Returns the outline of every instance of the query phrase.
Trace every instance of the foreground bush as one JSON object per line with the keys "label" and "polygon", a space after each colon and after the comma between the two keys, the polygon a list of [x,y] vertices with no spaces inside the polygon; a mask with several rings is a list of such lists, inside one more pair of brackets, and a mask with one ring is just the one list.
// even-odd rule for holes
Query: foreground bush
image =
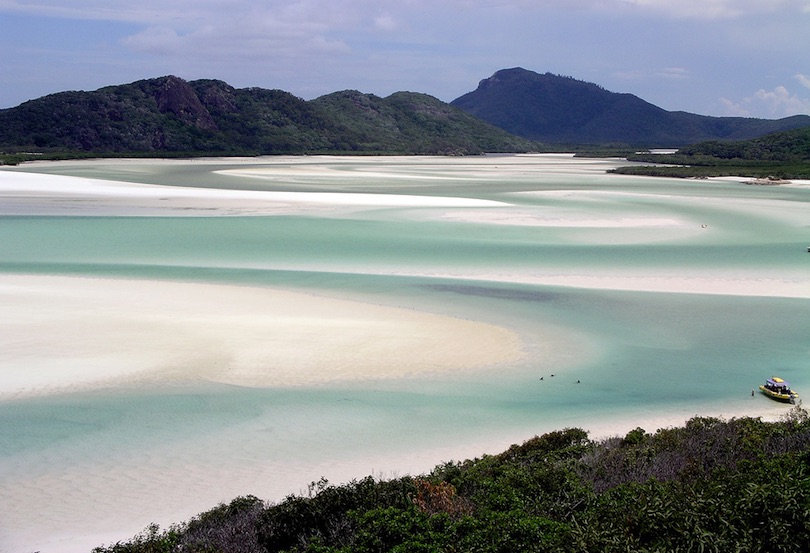
{"label": "foreground bush", "polygon": [[339,553],[405,552],[459,552],[700,551],[810,551],[810,417],[798,407],[779,422],[767,423],[755,418],[732,419],[694,418],[681,428],[659,430],[652,435],[639,427],[625,436],[594,442],[580,429],[568,429],[535,437],[500,454],[437,466],[430,474],[385,481],[368,478],[335,487],[324,480],[312,484],[308,496],[291,496],[276,504],[267,504],[254,497],[243,497],[162,532],[154,524],[130,541],[96,549],[95,553],[154,552],[284,552]]}

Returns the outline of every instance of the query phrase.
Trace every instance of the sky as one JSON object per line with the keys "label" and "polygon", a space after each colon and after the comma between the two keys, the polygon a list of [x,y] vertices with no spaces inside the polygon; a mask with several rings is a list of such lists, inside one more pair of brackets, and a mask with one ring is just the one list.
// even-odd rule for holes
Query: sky
{"label": "sky", "polygon": [[65,90],[88,90],[172,74],[188,80],[218,78],[237,88],[256,87],[284,90],[307,100],[346,88],[383,96],[402,90],[426,93],[448,102],[476,88],[479,81],[504,68],[520,67],[540,73],[550,72],[598,84],[611,91],[631,93],[664,109],[705,115],[774,118],[810,113],[810,0],[192,0],[0,0],[0,109],[12,107],[30,99]]}

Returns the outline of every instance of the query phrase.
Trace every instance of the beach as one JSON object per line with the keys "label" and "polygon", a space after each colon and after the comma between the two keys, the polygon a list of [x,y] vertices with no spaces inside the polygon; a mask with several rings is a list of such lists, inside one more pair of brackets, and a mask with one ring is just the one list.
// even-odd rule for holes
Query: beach
{"label": "beach", "polygon": [[810,182],[753,188],[733,179],[678,181],[605,175],[618,161],[523,155],[462,159],[317,157],[182,161],[129,160],[38,163],[0,172],[0,398],[2,499],[0,503],[0,551],[87,551],[97,545],[127,539],[153,521],[164,527],[245,493],[275,502],[324,476],[335,484],[371,474],[383,478],[425,472],[441,462],[476,457],[558,428],[582,426],[594,439],[680,425],[693,416],[780,418],[790,408],[749,392],[775,372],[810,391],[806,368],[810,276],[805,243]]}

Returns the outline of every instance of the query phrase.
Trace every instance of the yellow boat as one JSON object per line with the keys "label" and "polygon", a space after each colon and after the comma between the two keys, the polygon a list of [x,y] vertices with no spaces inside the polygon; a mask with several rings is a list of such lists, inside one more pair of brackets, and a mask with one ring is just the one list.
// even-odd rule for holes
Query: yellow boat
{"label": "yellow boat", "polygon": [[799,394],[790,388],[790,384],[781,378],[775,376],[766,380],[764,385],[760,385],[759,388],[762,393],[775,400],[780,401],[794,403],[798,398]]}

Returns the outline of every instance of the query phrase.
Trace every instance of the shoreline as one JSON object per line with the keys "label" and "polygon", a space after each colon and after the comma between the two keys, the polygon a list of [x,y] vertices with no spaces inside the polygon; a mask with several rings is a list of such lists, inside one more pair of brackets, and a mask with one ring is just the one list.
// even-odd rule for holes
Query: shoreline
{"label": "shoreline", "polygon": [[[203,469],[208,480],[194,482],[205,492],[189,494],[192,499],[178,502],[178,473],[162,471],[159,464],[138,470],[139,478],[130,482],[130,498],[140,498],[137,503],[148,504],[160,493],[172,499],[157,509],[154,505],[145,513],[137,508],[105,510],[106,502],[113,498],[94,500],[92,506],[76,499],[65,505],[64,509],[77,509],[95,514],[89,523],[78,524],[64,513],[65,523],[49,518],[27,534],[16,534],[8,545],[17,550],[39,549],[64,553],[81,553],[95,547],[129,540],[153,522],[165,530],[173,524],[186,523],[194,517],[240,496],[253,495],[266,502],[277,503],[292,495],[307,495],[306,483],[325,478],[333,485],[341,485],[370,476],[380,480],[427,474],[434,468],[448,462],[465,460],[500,454],[514,444],[521,444],[534,436],[574,427],[583,428],[593,442],[623,436],[639,426],[652,435],[659,429],[681,427],[694,416],[715,417],[727,420],[746,417],[761,418],[766,422],[777,421],[790,410],[787,406],[764,404],[753,413],[721,413],[710,411],[688,415],[660,413],[652,419],[615,420],[589,425],[573,424],[522,435],[516,439],[492,440],[436,447],[420,451],[403,461],[403,456],[380,453],[357,460],[334,460],[328,463],[303,467],[292,464],[274,466],[271,474],[256,475],[252,467],[219,466],[212,474],[210,469]],[[39,479],[35,485],[48,488],[55,499],[67,484],[63,476],[57,479]],[[120,467],[107,467],[108,475],[101,474],[92,486],[102,486],[105,481],[121,481]],[[238,479],[237,490],[224,484]],[[152,486],[143,487],[144,478],[154,481]],[[183,471],[200,471],[200,467],[186,467]],[[15,497],[13,488],[9,497]]]}

